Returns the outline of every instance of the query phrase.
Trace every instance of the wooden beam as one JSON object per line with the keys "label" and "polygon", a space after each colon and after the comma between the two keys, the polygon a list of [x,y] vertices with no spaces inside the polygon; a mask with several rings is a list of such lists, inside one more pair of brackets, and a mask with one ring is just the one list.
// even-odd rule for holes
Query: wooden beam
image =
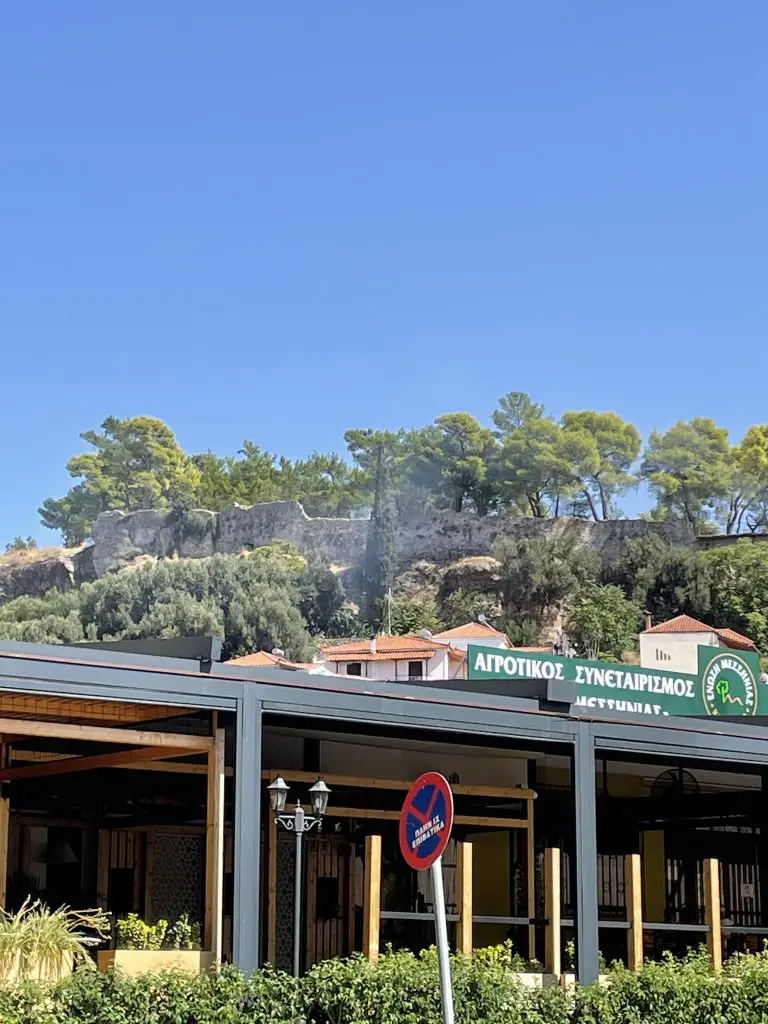
{"label": "wooden beam", "polygon": [[473,879],[472,844],[467,842],[456,843],[457,859],[456,892],[459,916],[459,921],[457,927],[457,951],[467,956],[471,956],[473,949]]}
{"label": "wooden beam", "polygon": [[189,752],[186,748],[174,751],[165,746],[160,747],[138,747],[91,756],[77,757],[66,757],[16,767],[0,769],[0,782],[10,782],[16,780],[29,779],[87,771],[101,768],[116,767],[138,761],[150,761],[171,756],[188,756]]}
{"label": "wooden beam", "polygon": [[76,724],[2,718],[0,722],[0,733],[10,736],[39,737],[153,747],[164,747],[198,752],[212,749],[214,742],[213,737],[99,726],[81,725]]}
{"label": "wooden beam", "polygon": [[[525,824],[527,831],[527,905],[529,921],[536,918],[536,865],[534,819],[534,805],[532,801],[528,805],[528,818]],[[528,934],[529,960],[536,960],[536,926],[529,923]]]}
{"label": "wooden beam", "polygon": [[640,853],[625,855],[625,896],[627,919],[629,924],[628,935],[628,966],[630,970],[639,971],[643,965],[643,932],[642,909],[642,867]]}
{"label": "wooden beam", "polygon": [[703,864],[704,872],[704,887],[705,923],[708,927],[707,942],[712,968],[715,972],[720,972],[722,968],[722,942],[720,888],[719,863],[717,859],[706,859]]}
{"label": "wooden beam", "polygon": [[[322,777],[329,786],[333,786],[408,791],[413,781],[387,779],[329,774],[323,773]],[[531,801],[535,799],[537,794],[531,789],[455,783],[450,785],[454,795],[485,796]],[[315,783],[319,773],[299,771],[274,769],[262,771],[262,779],[270,781],[278,775],[288,782]]]}
{"label": "wooden beam", "polygon": [[365,839],[364,911],[363,938],[363,953],[369,963],[375,966],[378,961],[380,937],[381,885],[381,835],[368,835]]}
{"label": "wooden beam", "polygon": [[206,900],[205,923],[205,948],[213,953],[214,963],[220,964],[222,955],[223,926],[224,830],[224,785],[225,779],[224,768],[225,734],[224,729],[215,729],[215,745],[208,755],[207,815],[206,822]]}
{"label": "wooden beam", "polygon": [[544,966],[547,973],[555,975],[559,979],[562,972],[561,961],[562,940],[561,935],[561,852],[559,848],[546,848],[544,865],[545,875],[545,914],[547,921],[545,932],[545,955]]}
{"label": "wooden beam", "polygon": [[[372,808],[360,808],[338,807],[330,805],[326,813],[326,818],[353,818],[396,821],[400,819],[400,812],[395,810],[383,810]],[[526,829],[526,823],[525,819],[483,816],[455,815],[454,824],[484,827],[489,827],[509,829]]]}

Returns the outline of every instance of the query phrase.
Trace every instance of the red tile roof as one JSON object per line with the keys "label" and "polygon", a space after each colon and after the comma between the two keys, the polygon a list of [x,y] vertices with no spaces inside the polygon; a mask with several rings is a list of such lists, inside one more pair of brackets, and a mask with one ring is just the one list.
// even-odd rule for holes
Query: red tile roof
{"label": "red tile roof", "polygon": [[646,633],[693,633],[716,632],[715,628],[704,623],[688,615],[679,615],[665,622],[660,623],[644,631]]}
{"label": "red tile roof", "polygon": [[408,635],[404,636],[377,636],[375,643],[375,651],[371,650],[372,640],[358,640],[338,645],[325,645],[319,650],[326,661],[375,661],[422,660],[430,658],[437,652],[448,649],[448,643],[425,639],[419,636]]}
{"label": "red tile roof", "polygon": [[435,638],[441,640],[445,640],[471,638],[482,638],[490,636],[502,637],[507,640],[506,634],[496,629],[488,624],[477,621],[473,621],[460,626],[456,627],[434,634]]}
{"label": "red tile roof", "polygon": [[665,622],[655,625],[644,631],[645,634],[704,633],[714,633],[727,646],[739,649],[757,650],[756,646],[752,640],[730,629],[710,626],[688,615],[679,615]]}
{"label": "red tile roof", "polygon": [[241,657],[230,660],[227,665],[238,665],[246,667],[279,667],[293,669],[302,669],[306,670],[313,666],[302,663],[295,663],[285,658],[263,651],[257,651]]}

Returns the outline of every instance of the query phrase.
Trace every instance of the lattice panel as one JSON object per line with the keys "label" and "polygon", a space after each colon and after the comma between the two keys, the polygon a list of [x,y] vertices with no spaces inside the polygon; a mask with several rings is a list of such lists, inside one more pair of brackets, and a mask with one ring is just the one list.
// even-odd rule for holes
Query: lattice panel
{"label": "lattice panel", "polygon": [[172,834],[155,833],[152,838],[151,913],[153,921],[165,919],[172,923],[184,914],[188,914],[192,921],[202,922],[204,906],[204,837]]}

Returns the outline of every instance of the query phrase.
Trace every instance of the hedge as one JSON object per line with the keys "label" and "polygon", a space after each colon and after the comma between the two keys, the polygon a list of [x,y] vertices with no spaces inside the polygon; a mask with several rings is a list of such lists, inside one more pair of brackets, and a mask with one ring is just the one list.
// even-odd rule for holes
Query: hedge
{"label": "hedge", "polygon": [[[61,984],[50,988],[30,984],[0,988],[0,1024],[293,1024],[298,1021],[320,1024],[441,1024],[436,958],[432,950],[417,957],[402,952],[385,954],[375,969],[358,957],[321,963],[299,981],[269,969],[247,976],[229,967],[218,975],[196,976],[169,973],[130,979],[83,969]],[[509,950],[503,948],[453,960],[457,1024],[756,1024],[768,1021],[768,953],[740,955],[730,960],[721,975],[713,976],[702,953],[652,964],[635,974],[622,969],[612,971],[608,987],[533,990],[521,987],[512,973]]]}

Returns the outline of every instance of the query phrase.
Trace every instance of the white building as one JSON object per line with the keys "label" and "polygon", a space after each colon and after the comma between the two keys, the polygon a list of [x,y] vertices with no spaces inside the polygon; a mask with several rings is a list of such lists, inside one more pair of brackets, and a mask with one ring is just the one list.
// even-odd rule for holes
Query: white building
{"label": "white building", "polygon": [[429,681],[460,678],[466,675],[466,653],[469,643],[508,649],[510,644],[506,635],[486,623],[471,622],[433,635],[425,630],[420,635],[379,636],[371,640],[357,640],[336,644],[328,644],[321,648],[320,655],[323,664],[334,673],[382,680],[394,680],[423,679]]}
{"label": "white building", "polygon": [[425,636],[404,635],[400,636],[378,636],[370,640],[356,640],[338,644],[328,644],[321,648],[320,653],[323,665],[337,674],[381,680],[440,680],[460,677],[466,654],[450,644]]}
{"label": "white building", "polygon": [[680,615],[666,622],[652,626],[641,633],[639,639],[641,667],[676,671],[694,674],[698,673],[698,646],[720,647],[754,652],[758,649],[752,640],[730,629],[723,629],[709,626],[687,615]]}

